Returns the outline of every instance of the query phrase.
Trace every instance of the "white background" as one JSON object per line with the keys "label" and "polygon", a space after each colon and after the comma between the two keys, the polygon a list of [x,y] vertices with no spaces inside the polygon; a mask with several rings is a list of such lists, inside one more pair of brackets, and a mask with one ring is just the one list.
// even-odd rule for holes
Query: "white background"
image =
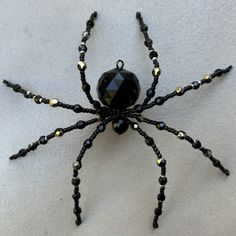
{"label": "white background", "polygon": [[[185,130],[188,134],[201,141],[207,147],[231,170],[231,176],[227,178],[211,165],[209,161],[187,143],[179,140],[171,134],[161,132],[146,125],[141,126],[154,137],[167,162],[168,180],[165,203],[158,230],[154,231],[152,225],[153,211],[156,205],[159,169],[155,165],[155,157],[150,148],[146,147],[142,138],[130,130],[122,136],[115,135],[110,126],[94,143],[93,149],[87,152],[81,174],[81,204],[83,212],[83,224],[79,227],[74,225],[71,177],[72,177],[72,165],[78,154],[84,140],[95,129],[94,125],[81,131],[75,131],[38,149],[26,157],[10,162],[8,157],[44,134],[48,134],[58,127],[65,127],[75,123],[80,119],[90,119],[92,115],[78,114],[58,108],[53,109],[45,105],[37,105],[8,89],[2,84],[0,88],[0,148],[0,235],[49,235],[118,236],[174,235],[231,236],[236,234],[236,185],[235,134],[236,108],[235,96],[236,86],[235,68],[226,76],[187,94],[170,100],[164,106],[145,111],[145,116],[163,121],[177,129]],[[88,65],[87,78],[92,86],[92,92],[95,97],[97,80],[103,72],[113,68],[118,59],[125,60],[125,68],[136,73],[142,87],[141,102],[152,80],[152,64],[148,57],[148,52],[143,43],[143,38],[135,18],[137,9],[142,12],[155,48],[159,53],[159,60],[162,70],[157,94],[164,95],[172,91],[178,86],[185,86],[220,67],[225,67],[231,64],[236,65],[236,4],[234,0],[188,1],[111,1],[48,0],[34,1],[0,0],[0,79],[7,79],[48,98],[57,97],[62,101],[73,104],[79,103],[85,106],[90,106],[81,90],[79,74],[76,67],[79,56],[77,49],[80,41],[80,36],[92,11],[98,10],[98,18],[89,38],[86,59]]]}

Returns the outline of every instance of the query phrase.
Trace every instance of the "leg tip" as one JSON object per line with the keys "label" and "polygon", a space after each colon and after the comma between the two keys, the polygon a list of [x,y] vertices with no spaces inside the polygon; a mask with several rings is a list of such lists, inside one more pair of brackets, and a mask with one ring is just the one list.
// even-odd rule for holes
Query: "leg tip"
{"label": "leg tip", "polygon": [[139,19],[140,19],[141,15],[142,14],[138,11],[137,13],[136,11],[136,18]]}
{"label": "leg tip", "polygon": [[13,155],[9,157],[9,160],[12,160],[17,159],[17,156],[15,155]]}
{"label": "leg tip", "polygon": [[227,169],[225,169],[224,173],[227,177],[228,176],[230,175],[230,171]]}
{"label": "leg tip", "polygon": [[234,67],[231,65],[229,66],[224,70],[227,72],[228,72]]}
{"label": "leg tip", "polygon": [[156,229],[159,227],[158,223],[157,222],[153,222],[153,228]]}
{"label": "leg tip", "polygon": [[98,11],[94,11],[93,13],[93,17],[96,18],[97,18],[98,13],[96,12]]}
{"label": "leg tip", "polygon": [[75,222],[75,223],[78,227],[82,222],[81,217],[78,217]]}

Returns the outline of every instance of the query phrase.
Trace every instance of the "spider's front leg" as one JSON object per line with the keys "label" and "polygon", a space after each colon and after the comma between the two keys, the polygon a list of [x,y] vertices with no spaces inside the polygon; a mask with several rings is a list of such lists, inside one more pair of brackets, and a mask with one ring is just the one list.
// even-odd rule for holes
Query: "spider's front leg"
{"label": "spider's front leg", "polygon": [[75,124],[71,126],[64,128],[58,128],[53,132],[48,135],[44,136],[41,136],[37,141],[30,144],[27,148],[19,150],[20,151],[16,154],[12,155],[9,159],[11,160],[26,156],[30,151],[32,151],[36,150],[39,145],[46,145],[50,139],[54,138],[55,137],[60,137],[64,134],[76,129],[81,129],[85,128],[85,127],[97,122],[99,120],[96,118],[86,121],[79,120],[81,121],[79,121]]}
{"label": "spider's front leg", "polygon": [[141,121],[152,125],[156,126],[157,129],[166,131],[173,134],[179,138],[180,140],[184,140],[190,143],[194,149],[199,150],[201,151],[203,155],[209,159],[212,163],[214,167],[218,168],[227,176],[231,175],[230,174],[229,170],[225,168],[219,160],[214,157],[213,158],[212,152],[211,150],[206,148],[202,146],[201,142],[198,140],[194,139],[188,135],[184,131],[180,130],[180,131],[175,129],[168,126],[163,122],[161,121],[157,121],[151,120],[147,118],[142,118]]}
{"label": "spider's front leg", "polygon": [[129,122],[131,126],[132,129],[136,131],[145,139],[145,143],[152,148],[157,157],[156,163],[161,169],[161,176],[159,177],[160,191],[158,195],[157,196],[158,202],[158,206],[155,208],[154,213],[155,214],[153,220],[153,228],[158,228],[158,219],[159,217],[162,213],[163,203],[165,199],[165,186],[167,182],[166,171],[166,161],[162,156],[162,155],[156,145],[152,137],[148,136],[147,133],[142,130],[137,123],[133,122],[129,120]]}
{"label": "spider's front leg", "polygon": [[74,209],[73,211],[76,216],[76,221],[74,222],[78,225],[80,225],[82,222],[81,217],[81,213],[82,211],[79,205],[79,200],[81,196],[80,192],[79,191],[80,178],[79,177],[79,171],[82,167],[82,157],[83,159],[85,153],[88,149],[92,147],[92,144],[98,134],[104,132],[108,123],[113,120],[114,117],[108,117],[99,124],[96,129],[90,137],[84,141],[83,146],[80,152],[78,157],[77,157],[76,161],[73,165],[73,173],[72,184],[74,187],[74,192],[72,196],[72,197],[74,200]]}
{"label": "spider's front leg", "polygon": [[37,104],[47,104],[51,106],[52,107],[59,107],[67,109],[72,110],[76,113],[87,113],[96,114],[97,112],[96,110],[85,108],[78,104],[74,105],[66,104],[61,102],[57,99],[56,98],[48,99],[41,96],[35,94],[30,91],[23,88],[18,84],[14,84],[6,80],[3,80],[3,82],[7,87],[11,88],[17,93],[21,93],[25,98],[29,99],[33,99],[33,101]]}
{"label": "spider's front leg", "polygon": [[154,101],[150,103],[143,107],[143,110],[149,109],[157,105],[162,105],[168,100],[171,98],[178,96],[182,96],[183,95],[187,92],[191,90],[195,90],[199,88],[202,85],[212,82],[215,77],[220,77],[224,74],[228,73],[232,68],[232,65],[231,65],[224,69],[217,69],[213,72],[215,73],[205,75],[200,81],[194,81],[189,85],[185,87],[177,87],[174,92],[170,93],[165,96],[162,96],[156,97]]}

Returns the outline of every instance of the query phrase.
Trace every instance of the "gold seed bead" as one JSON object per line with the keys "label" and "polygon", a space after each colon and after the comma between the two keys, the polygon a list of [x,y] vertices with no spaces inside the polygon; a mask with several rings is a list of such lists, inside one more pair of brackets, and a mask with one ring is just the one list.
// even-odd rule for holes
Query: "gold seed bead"
{"label": "gold seed bead", "polygon": [[208,80],[212,79],[211,75],[208,74],[203,77],[204,80]]}
{"label": "gold seed bead", "polygon": [[79,61],[77,67],[79,70],[85,70],[87,66],[86,65],[85,61]]}
{"label": "gold seed bead", "polygon": [[161,73],[161,71],[159,67],[154,67],[153,71],[152,72],[153,76],[157,76],[156,77],[160,75]]}
{"label": "gold seed bead", "polygon": [[55,137],[60,137],[64,134],[63,133],[62,129],[56,129],[54,135],[55,133]]}
{"label": "gold seed bead", "polygon": [[180,132],[177,134],[177,136],[179,139],[184,139],[186,137],[186,133],[182,131],[178,131]]}
{"label": "gold seed bead", "polygon": [[73,169],[78,171],[81,167],[81,164],[79,162],[75,162],[74,164],[73,162]]}
{"label": "gold seed bead", "polygon": [[159,166],[160,164],[162,160],[163,159],[157,159],[156,162]]}
{"label": "gold seed bead", "polygon": [[49,105],[53,107],[57,106],[57,105],[59,101],[57,100],[59,99],[53,98],[49,100]]}
{"label": "gold seed bead", "polygon": [[183,90],[183,88],[179,87],[177,87],[175,91],[178,93],[181,93]]}

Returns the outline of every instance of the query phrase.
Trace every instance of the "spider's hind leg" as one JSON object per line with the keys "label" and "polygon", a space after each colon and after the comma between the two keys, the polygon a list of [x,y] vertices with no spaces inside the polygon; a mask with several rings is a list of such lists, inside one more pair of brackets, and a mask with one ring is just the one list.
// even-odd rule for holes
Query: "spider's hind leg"
{"label": "spider's hind leg", "polygon": [[152,137],[148,136],[138,125],[138,124],[129,120],[129,122],[131,126],[132,129],[136,131],[145,139],[145,143],[152,148],[157,157],[156,163],[161,169],[161,177],[160,175],[159,180],[160,188],[159,193],[157,196],[158,204],[154,211],[153,226],[153,228],[158,228],[158,219],[159,217],[162,213],[163,203],[165,200],[165,186],[167,182],[166,171],[166,161],[162,156],[162,155],[156,145]]}

